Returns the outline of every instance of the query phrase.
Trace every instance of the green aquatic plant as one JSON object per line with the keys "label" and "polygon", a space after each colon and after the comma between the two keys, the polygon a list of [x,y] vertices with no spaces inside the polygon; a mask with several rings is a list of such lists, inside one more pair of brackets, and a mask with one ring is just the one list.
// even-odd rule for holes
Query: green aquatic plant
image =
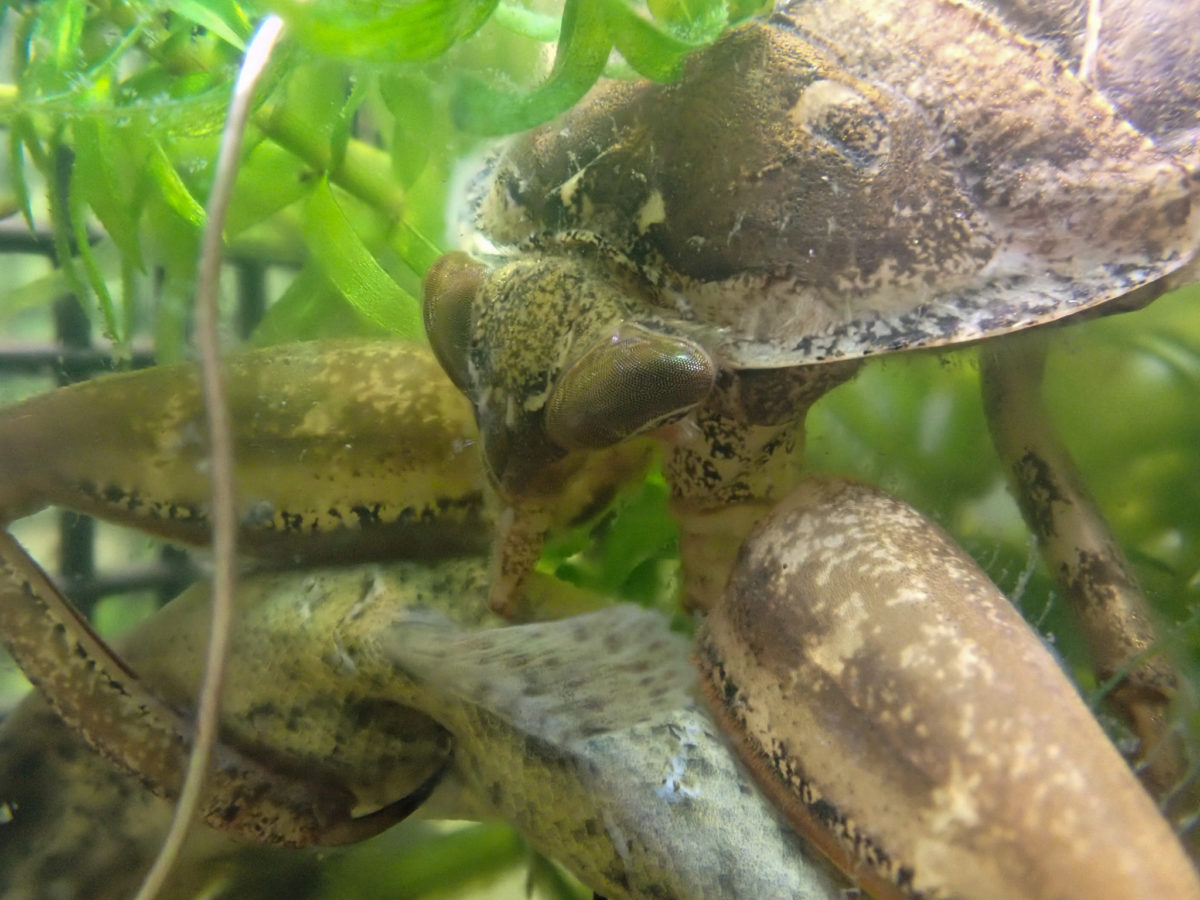
{"label": "green aquatic plant", "polygon": [[[627,0],[566,4],[559,17],[509,2],[281,3],[91,3],[63,0],[3,12],[13,72],[0,93],[0,119],[7,131],[10,199],[30,223],[49,221],[62,271],[38,291],[29,286],[0,298],[0,317],[42,299],[65,281],[113,341],[125,348],[137,327],[139,281],[156,272],[161,306],[153,321],[160,354],[178,356],[216,144],[237,65],[253,19],[272,9],[284,17],[288,37],[261,89],[226,236],[236,258],[300,264],[262,331],[261,341],[322,334],[339,318],[341,330],[375,330],[411,339],[420,335],[414,295],[425,268],[444,248],[446,190],[455,162],[479,144],[479,135],[514,132],[550,118],[579,98],[599,78],[615,47],[634,72],[665,80],[676,76],[681,59],[763,5],[704,1],[655,3],[639,13]],[[542,61],[557,41],[552,67]]]}

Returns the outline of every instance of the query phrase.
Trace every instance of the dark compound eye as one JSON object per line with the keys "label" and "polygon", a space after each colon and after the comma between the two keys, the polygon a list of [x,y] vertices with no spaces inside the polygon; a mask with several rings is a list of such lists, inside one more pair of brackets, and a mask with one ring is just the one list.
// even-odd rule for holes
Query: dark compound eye
{"label": "dark compound eye", "polygon": [[637,329],[634,333],[595,345],[565,372],[552,391],[546,405],[545,426],[547,437],[565,449],[603,448],[680,418],[709,395],[715,380],[715,367],[706,353],[690,341],[659,335]]}
{"label": "dark compound eye", "polygon": [[473,301],[487,271],[483,265],[460,251],[444,254],[429,270],[423,283],[423,317],[428,338],[437,359],[457,387],[465,393],[470,391],[468,352],[471,337]]}

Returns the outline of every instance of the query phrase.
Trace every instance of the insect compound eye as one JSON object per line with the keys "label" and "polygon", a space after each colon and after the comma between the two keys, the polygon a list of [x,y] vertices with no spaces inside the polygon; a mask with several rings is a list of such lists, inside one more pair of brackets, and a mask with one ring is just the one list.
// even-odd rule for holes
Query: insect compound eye
{"label": "insect compound eye", "polygon": [[473,302],[486,273],[486,267],[462,252],[454,251],[440,257],[427,272],[423,285],[423,317],[428,338],[437,360],[457,387],[466,394],[471,390],[468,363],[468,351],[471,337]]}
{"label": "insect compound eye", "polygon": [[564,449],[599,449],[679,419],[711,393],[716,375],[714,364],[705,351],[688,340],[627,328],[621,336],[595,344],[558,379],[546,403],[544,425],[547,436]]}

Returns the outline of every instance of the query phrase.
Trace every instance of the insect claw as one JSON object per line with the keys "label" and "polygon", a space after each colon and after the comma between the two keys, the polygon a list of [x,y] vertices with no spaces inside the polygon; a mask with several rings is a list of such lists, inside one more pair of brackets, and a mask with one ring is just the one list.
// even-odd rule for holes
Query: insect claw
{"label": "insect claw", "polygon": [[[0,636],[10,654],[63,720],[96,751],[131,773],[157,795],[172,800],[178,793],[192,739],[191,722],[150,690],[137,675],[92,629],[12,536],[0,530]],[[206,823],[262,843],[297,847],[323,842],[329,823],[349,820],[353,796],[338,786],[292,778],[261,763],[231,745],[218,743],[200,812]]]}
{"label": "insect claw", "polygon": [[449,767],[449,759],[411,792],[386,806],[360,817],[346,819],[333,823],[318,836],[317,844],[324,846],[337,846],[356,843],[378,835],[409,817],[426,802],[441,782]]}
{"label": "insect claw", "polygon": [[523,587],[541,555],[545,540],[552,523],[551,516],[540,506],[507,506],[497,519],[490,575],[489,607],[496,613],[510,620],[517,618],[522,606],[521,595]]}

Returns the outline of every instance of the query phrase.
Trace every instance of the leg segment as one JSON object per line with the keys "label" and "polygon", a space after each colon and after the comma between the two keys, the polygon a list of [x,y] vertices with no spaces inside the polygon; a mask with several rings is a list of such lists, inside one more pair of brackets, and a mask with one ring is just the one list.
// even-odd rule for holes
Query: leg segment
{"label": "leg segment", "polygon": [[1168,658],[1152,651],[1162,645],[1149,606],[1066,448],[1059,442],[1042,401],[1040,390],[1045,361],[1045,340],[1041,334],[1006,340],[1000,347],[984,349],[981,356],[984,401],[994,443],[1009,470],[1010,483],[1028,525],[1035,534],[1044,557],[1083,633],[1098,680],[1103,682],[1121,676],[1108,698],[1140,738],[1146,785],[1155,796],[1162,796],[1180,781],[1185,767],[1182,749],[1168,733],[1168,712],[1178,680]]}

